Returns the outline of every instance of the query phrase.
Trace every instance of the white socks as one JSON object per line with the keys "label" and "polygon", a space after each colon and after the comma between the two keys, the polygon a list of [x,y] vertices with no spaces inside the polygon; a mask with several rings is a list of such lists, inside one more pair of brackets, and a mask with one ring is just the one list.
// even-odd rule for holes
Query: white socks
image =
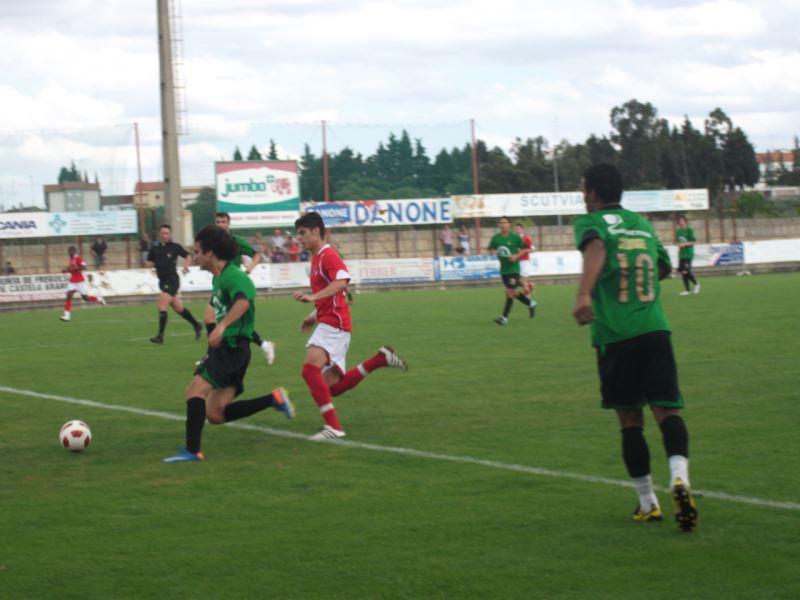
{"label": "white socks", "polygon": [[635,478],[631,478],[639,496],[640,508],[644,511],[649,512],[653,506],[658,507],[660,506],[653,490],[652,477],[651,475]]}
{"label": "white socks", "polygon": [[676,479],[680,479],[689,487],[688,466],[688,458],[678,455],[673,455],[668,458],[671,474],[671,480],[670,484],[671,486],[675,484]]}

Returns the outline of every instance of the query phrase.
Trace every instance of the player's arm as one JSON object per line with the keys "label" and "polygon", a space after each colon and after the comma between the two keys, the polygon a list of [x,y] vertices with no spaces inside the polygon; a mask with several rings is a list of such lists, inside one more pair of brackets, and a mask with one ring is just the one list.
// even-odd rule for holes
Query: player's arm
{"label": "player's arm", "polygon": [[656,239],[657,262],[658,268],[658,274],[659,280],[663,280],[669,276],[672,270],[671,261],[668,253],[664,247],[658,239]]}
{"label": "player's arm", "polygon": [[209,347],[216,347],[221,343],[224,332],[227,326],[241,318],[250,308],[250,302],[243,292],[238,292],[235,297],[235,302],[227,314],[216,326],[208,337],[208,343]]}
{"label": "player's arm", "polygon": [[303,302],[316,302],[323,299],[334,296],[346,288],[349,282],[349,278],[343,278],[334,280],[324,288],[316,293],[308,294],[301,291],[297,291],[293,293],[293,298],[298,301]]}
{"label": "player's arm", "polygon": [[183,273],[188,273],[190,265],[192,267],[192,253],[187,251],[183,246],[180,246],[182,252],[180,254],[184,259],[184,264],[182,269]]}
{"label": "player's arm", "polygon": [[596,237],[586,242],[582,247],[583,259],[583,268],[576,299],[573,315],[578,325],[586,325],[595,319],[592,309],[591,294],[602,270],[606,256],[605,244],[600,238]]}
{"label": "player's arm", "polygon": [[250,274],[253,270],[261,261],[261,254],[257,252],[254,252],[253,255],[248,255],[251,260],[250,260],[249,264],[246,265],[244,269],[246,273]]}

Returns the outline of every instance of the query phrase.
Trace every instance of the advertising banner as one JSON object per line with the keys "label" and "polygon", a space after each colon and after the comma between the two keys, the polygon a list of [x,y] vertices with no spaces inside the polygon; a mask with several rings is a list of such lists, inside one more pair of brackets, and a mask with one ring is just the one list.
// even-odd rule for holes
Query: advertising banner
{"label": "advertising banner", "polygon": [[296,161],[215,162],[217,210],[231,214],[231,228],[292,225],[299,216],[299,181]]}
{"label": "advertising banner", "polygon": [[749,242],[745,242],[745,255],[747,264],[800,261],[800,240],[796,239],[782,239],[780,240],[769,240]]}
{"label": "advertising banner", "polygon": [[68,274],[48,274],[41,275],[18,276],[14,275],[0,277],[0,302],[21,302],[65,298],[68,279]]}
{"label": "advertising banner", "polygon": [[378,283],[401,283],[434,281],[434,267],[432,258],[402,258],[398,259],[375,259],[346,261],[353,283],[363,284]]}
{"label": "advertising banner", "polygon": [[83,235],[92,236],[123,233],[134,233],[138,232],[136,210],[128,210],[73,212],[56,212],[0,213],[0,239],[70,236],[76,236]]}
{"label": "advertising banner", "polygon": [[302,203],[302,212],[316,212],[321,215],[327,227],[425,225],[447,223],[452,223],[451,202],[450,198],[435,198],[431,199],[375,200],[320,203]]}
{"label": "advertising banner", "polygon": [[[452,197],[452,213],[454,218],[485,218],[565,215],[574,215],[586,213],[582,192],[546,193],[467,195]],[[628,191],[623,193],[622,206],[635,212],[661,212],[707,210],[709,206],[708,192],[704,189],[687,189],[685,190],[660,190]]]}
{"label": "advertising banner", "polygon": [[499,277],[499,261],[491,255],[477,255],[471,256],[438,257],[435,261],[435,276],[438,281],[485,279]]}

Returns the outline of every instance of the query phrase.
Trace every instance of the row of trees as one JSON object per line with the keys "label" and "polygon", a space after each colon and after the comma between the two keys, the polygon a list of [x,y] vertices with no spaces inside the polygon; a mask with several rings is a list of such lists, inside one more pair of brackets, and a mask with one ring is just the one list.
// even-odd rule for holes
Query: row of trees
{"label": "row of trees", "polygon": [[[753,186],[760,179],[754,148],[747,136],[721,108],[714,109],[705,120],[702,131],[695,128],[687,116],[679,126],[671,127],[652,104],[633,99],[610,111],[611,133],[603,136],[591,135],[582,143],[574,144],[564,140],[552,146],[545,137],[517,138],[510,149],[487,146],[482,140],[476,143],[480,192],[485,193],[511,193],[577,189],[582,171],[595,162],[604,161],[616,164],[625,173],[627,187],[641,189],[684,188],[708,188],[714,197],[720,190]],[[391,134],[387,142],[380,142],[374,154],[365,156],[347,147],[328,156],[330,193],[333,200],[430,197],[472,193],[473,189],[471,144],[442,150],[432,159],[420,138],[412,140],[405,130],[399,136]],[[301,193],[304,200],[322,200],[324,196],[322,157],[315,155],[306,144],[301,161]],[[261,155],[253,145],[247,160],[261,160]],[[278,159],[275,144],[272,140],[267,158]],[[241,160],[242,154],[237,147],[234,159]]]}

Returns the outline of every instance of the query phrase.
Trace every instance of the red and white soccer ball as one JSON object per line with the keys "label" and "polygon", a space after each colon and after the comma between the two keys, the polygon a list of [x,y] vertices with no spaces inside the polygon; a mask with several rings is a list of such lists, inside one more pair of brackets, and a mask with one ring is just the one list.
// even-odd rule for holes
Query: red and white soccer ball
{"label": "red and white soccer ball", "polygon": [[66,449],[72,452],[81,452],[91,444],[91,432],[87,424],[79,420],[72,420],[65,423],[61,428],[59,436],[61,445]]}

